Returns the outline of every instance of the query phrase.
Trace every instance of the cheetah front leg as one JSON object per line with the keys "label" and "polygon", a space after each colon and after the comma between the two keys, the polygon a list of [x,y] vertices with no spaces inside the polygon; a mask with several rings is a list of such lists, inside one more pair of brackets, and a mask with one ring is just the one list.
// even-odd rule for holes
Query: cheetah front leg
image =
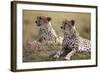
{"label": "cheetah front leg", "polygon": [[65,60],[70,60],[71,56],[73,56],[75,54],[76,50],[75,49],[73,50],[66,55]]}

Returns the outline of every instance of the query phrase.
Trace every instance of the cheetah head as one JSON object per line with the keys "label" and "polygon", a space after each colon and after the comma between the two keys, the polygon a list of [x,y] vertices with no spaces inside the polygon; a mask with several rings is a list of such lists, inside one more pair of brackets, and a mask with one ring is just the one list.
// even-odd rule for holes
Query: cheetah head
{"label": "cheetah head", "polygon": [[75,29],[75,21],[73,20],[68,21],[70,20],[65,20],[62,22],[61,29],[64,30],[66,32],[70,33],[71,30]]}
{"label": "cheetah head", "polygon": [[40,26],[45,26],[51,21],[51,17],[46,16],[42,15],[38,16],[37,17],[37,18],[35,22],[37,25],[37,26],[42,27]]}

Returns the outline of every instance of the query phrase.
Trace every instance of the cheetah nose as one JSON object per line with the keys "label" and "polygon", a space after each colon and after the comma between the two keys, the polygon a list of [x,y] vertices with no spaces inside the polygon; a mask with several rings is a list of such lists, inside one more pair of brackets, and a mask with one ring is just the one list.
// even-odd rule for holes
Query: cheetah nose
{"label": "cheetah nose", "polygon": [[61,30],[63,28],[61,25]]}
{"label": "cheetah nose", "polygon": [[34,22],[37,23],[37,21]]}

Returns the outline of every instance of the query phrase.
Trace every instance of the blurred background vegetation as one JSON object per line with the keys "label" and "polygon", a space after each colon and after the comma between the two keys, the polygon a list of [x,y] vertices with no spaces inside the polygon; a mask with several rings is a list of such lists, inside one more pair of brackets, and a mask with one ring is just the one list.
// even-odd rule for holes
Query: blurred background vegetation
{"label": "blurred background vegetation", "polygon": [[[48,16],[52,18],[51,22],[52,26],[56,32],[58,34],[56,35],[63,36],[63,33],[60,28],[61,25],[63,20],[65,19],[72,20],[72,19],[75,20],[75,24],[76,28],[79,32],[80,36],[84,37],[85,38],[90,40],[90,37],[91,33],[90,35],[91,27],[90,29],[91,25],[91,14],[87,13],[83,13],[67,12],[60,12],[44,11],[39,11],[27,10],[23,10],[23,48],[24,46],[23,51],[23,61],[26,62],[28,61],[29,62],[37,60],[40,61],[44,60],[40,58],[44,57],[42,56],[37,59],[38,58],[34,59],[34,58],[40,54],[41,55],[43,55],[43,52],[42,54],[40,53],[34,54],[36,53],[29,54],[25,49],[26,48],[28,49],[26,45],[27,45],[27,41],[33,41],[38,39],[38,34],[39,30],[35,23],[36,17],[39,15],[44,15]],[[80,55],[82,54],[77,53],[79,54],[75,54],[77,55],[71,58],[74,59],[86,59],[90,58],[90,54],[85,55],[85,57],[83,57]],[[45,52],[46,60],[48,55],[47,53],[46,53]],[[28,55],[31,55],[30,59],[26,54],[28,53]],[[54,52],[54,46],[52,51],[52,48],[50,48],[52,53],[53,50]],[[60,47],[56,46],[55,50],[56,50]],[[49,52],[50,54],[50,49]],[[82,57],[78,57],[80,56]]]}

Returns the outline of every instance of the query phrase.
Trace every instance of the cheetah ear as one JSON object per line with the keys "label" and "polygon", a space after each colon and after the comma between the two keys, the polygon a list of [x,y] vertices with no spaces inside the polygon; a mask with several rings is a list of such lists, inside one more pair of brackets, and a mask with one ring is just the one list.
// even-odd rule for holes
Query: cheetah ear
{"label": "cheetah ear", "polygon": [[51,17],[47,17],[47,20],[50,21],[51,21]]}
{"label": "cheetah ear", "polygon": [[75,24],[75,21],[73,20],[71,20],[72,26],[76,25]]}

